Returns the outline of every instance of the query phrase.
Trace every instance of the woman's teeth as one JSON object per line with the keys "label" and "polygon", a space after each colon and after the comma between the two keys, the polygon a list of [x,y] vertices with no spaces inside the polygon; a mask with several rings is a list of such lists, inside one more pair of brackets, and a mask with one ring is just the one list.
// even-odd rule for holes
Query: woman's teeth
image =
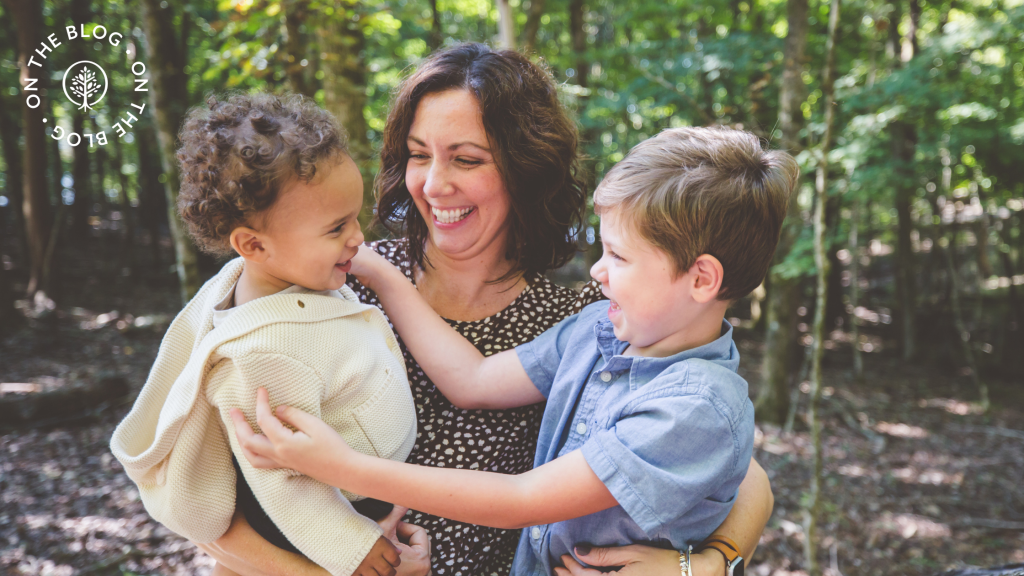
{"label": "woman's teeth", "polygon": [[475,208],[466,208],[447,210],[442,210],[432,207],[432,213],[439,223],[449,224],[460,221],[470,214]]}

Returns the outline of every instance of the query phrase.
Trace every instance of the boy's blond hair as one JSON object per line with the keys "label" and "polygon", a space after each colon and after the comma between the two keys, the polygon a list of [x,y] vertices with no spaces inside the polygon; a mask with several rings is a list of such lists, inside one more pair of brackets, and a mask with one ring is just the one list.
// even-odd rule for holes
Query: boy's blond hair
{"label": "boy's blond hair", "polygon": [[748,132],[720,127],[689,127],[666,130],[634,147],[625,158],[610,170],[593,195],[598,213],[615,209],[629,228],[670,257],[678,274],[686,273],[700,254],[710,254],[720,261],[724,269],[724,278],[718,299],[735,300],[748,294],[762,282],[771,264],[791,194],[799,177],[799,168],[794,158],[785,152],[765,150],[757,137]]}

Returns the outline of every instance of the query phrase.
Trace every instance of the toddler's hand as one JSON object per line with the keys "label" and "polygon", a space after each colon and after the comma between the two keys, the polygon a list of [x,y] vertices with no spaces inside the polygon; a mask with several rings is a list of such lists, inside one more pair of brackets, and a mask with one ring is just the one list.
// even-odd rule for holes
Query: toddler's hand
{"label": "toddler's hand", "polygon": [[[256,468],[289,468],[329,484],[330,471],[345,461],[351,449],[334,429],[316,417],[292,407],[280,406],[276,409],[277,417],[271,412],[268,393],[261,387],[257,392],[256,417],[263,434],[255,434],[239,409],[233,407],[231,414],[239,443],[247,459]],[[293,431],[283,425],[281,420],[293,427]]]}
{"label": "toddler's hand", "polygon": [[399,556],[399,552],[391,542],[382,535],[374,545],[370,551],[353,573],[353,576],[395,576],[396,572],[395,568],[399,566],[402,562]]}
{"label": "toddler's hand", "polygon": [[358,278],[364,285],[373,289],[372,286],[379,278],[381,272],[392,266],[386,259],[369,246],[361,245],[356,255],[352,259],[350,273]]}

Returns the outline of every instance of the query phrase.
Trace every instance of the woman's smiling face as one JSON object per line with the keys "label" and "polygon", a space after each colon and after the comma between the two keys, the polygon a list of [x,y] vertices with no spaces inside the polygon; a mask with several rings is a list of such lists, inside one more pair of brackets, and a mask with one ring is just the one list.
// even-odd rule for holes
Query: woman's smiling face
{"label": "woman's smiling face", "polygon": [[430,244],[446,256],[461,260],[470,259],[489,252],[504,256],[508,235],[510,199],[492,154],[492,147],[485,129],[479,104],[472,94],[465,90],[450,90],[424,96],[418,104],[407,140],[410,155],[406,169],[406,185],[419,212],[427,223]]}

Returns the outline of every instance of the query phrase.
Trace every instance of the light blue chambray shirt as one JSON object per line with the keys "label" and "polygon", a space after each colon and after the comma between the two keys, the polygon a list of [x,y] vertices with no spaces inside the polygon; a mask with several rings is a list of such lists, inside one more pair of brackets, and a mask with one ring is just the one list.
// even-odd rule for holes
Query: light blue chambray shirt
{"label": "light blue chambray shirt", "polygon": [[578,449],[620,505],[569,521],[524,528],[512,567],[511,576],[548,575],[579,542],[608,547],[640,543],[676,550],[703,540],[725,520],[749,465],[753,447],[754,418],[746,381],[736,373],[739,361],[730,323],[724,322],[720,338],[708,344],[664,358],[621,356],[629,344],[616,339],[607,313],[609,301],[588,305],[580,314],[567,318],[531,342],[515,348],[519,358],[532,381],[547,399],[537,446],[535,468]]}

